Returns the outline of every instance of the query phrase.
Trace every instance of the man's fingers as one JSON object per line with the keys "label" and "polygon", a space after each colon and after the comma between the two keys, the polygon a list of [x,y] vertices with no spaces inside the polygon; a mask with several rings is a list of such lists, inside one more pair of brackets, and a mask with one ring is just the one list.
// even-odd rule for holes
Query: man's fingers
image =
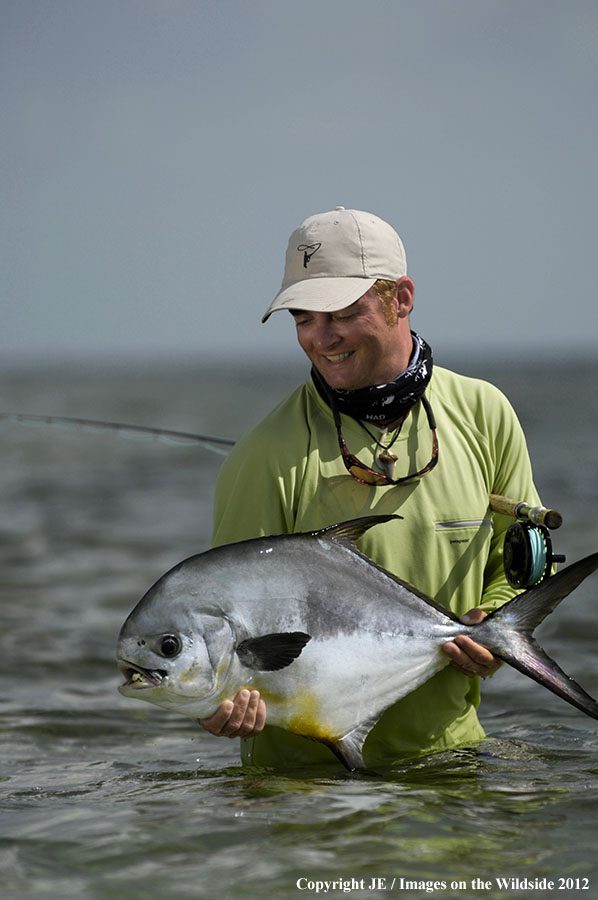
{"label": "man's fingers", "polygon": [[222,729],[226,726],[229,721],[234,706],[233,701],[229,700],[223,702],[216,712],[210,717],[199,720],[200,725],[206,730],[215,735],[220,735],[223,733]]}
{"label": "man's fingers", "polygon": [[477,675],[484,678],[493,673],[501,665],[501,661],[495,658],[491,652],[465,635],[459,635],[451,642],[443,645],[443,651],[450,657],[452,666],[470,677]]}
{"label": "man's fingers", "polygon": [[468,664],[473,664],[476,669],[491,669],[495,663],[495,659],[492,653],[488,649],[477,643],[469,637],[465,635],[459,635],[455,638],[454,642],[467,658]]}
{"label": "man's fingers", "polygon": [[484,620],[487,616],[487,613],[483,610],[479,608],[473,608],[461,617],[461,621],[465,624],[477,624]]}
{"label": "man's fingers", "polygon": [[262,731],[265,725],[266,721],[266,705],[264,701],[260,698],[258,702],[258,707],[256,715],[255,726],[254,730],[257,733]]}
{"label": "man's fingers", "polygon": [[452,667],[456,669],[462,673],[472,677],[477,674],[474,670],[471,662],[465,653],[460,649],[455,642],[443,644],[442,649],[445,654],[450,657]]}
{"label": "man's fingers", "polygon": [[248,708],[251,695],[248,689],[243,689],[239,691],[234,699],[232,711],[228,721],[224,726],[221,732],[224,736],[233,737],[238,736],[243,725]]}
{"label": "man's fingers", "polygon": [[[260,698],[259,692],[255,690],[250,692],[247,702],[243,717],[238,726],[235,736],[246,737],[257,732],[262,730],[265,719],[265,703]],[[258,728],[258,713],[261,723]]]}
{"label": "man's fingers", "polygon": [[[470,637],[466,635],[457,635],[452,641],[443,645],[442,649],[451,658],[451,666],[469,677],[478,676],[485,678],[497,669],[502,664],[500,660],[496,659],[488,649],[477,643]],[[470,625],[478,624],[486,618],[487,613],[479,608],[473,608],[460,618],[462,623]]]}
{"label": "man's fingers", "polygon": [[263,729],[266,718],[266,707],[257,690],[240,689],[233,701],[228,700],[223,702],[217,711],[210,717],[199,720],[201,726],[214,735],[232,737],[246,737],[257,733]]}

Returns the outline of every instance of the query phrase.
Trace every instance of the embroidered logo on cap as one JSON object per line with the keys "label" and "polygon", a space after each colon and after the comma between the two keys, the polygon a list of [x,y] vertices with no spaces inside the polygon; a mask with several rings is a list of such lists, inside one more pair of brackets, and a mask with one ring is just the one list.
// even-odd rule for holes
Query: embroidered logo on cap
{"label": "embroidered logo on cap", "polygon": [[321,241],[310,245],[302,244],[297,247],[297,250],[304,253],[303,264],[304,268],[307,268],[309,262],[312,256],[319,250],[321,246]]}

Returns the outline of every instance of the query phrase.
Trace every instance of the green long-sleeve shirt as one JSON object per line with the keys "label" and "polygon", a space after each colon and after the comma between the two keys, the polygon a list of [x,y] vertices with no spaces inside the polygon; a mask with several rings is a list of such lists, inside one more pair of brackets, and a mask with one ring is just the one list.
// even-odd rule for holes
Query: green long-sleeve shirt
{"label": "green long-sleeve shirt", "polygon": [[[308,531],[347,519],[373,514],[398,513],[404,518],[370,530],[359,542],[360,549],[374,561],[460,615],[477,605],[487,611],[499,606],[516,593],[503,576],[502,553],[503,535],[511,520],[491,514],[488,494],[495,493],[538,504],[525,439],[514,411],[502,393],[492,385],[436,367],[426,393],[437,421],[439,460],[435,469],[410,483],[394,486],[363,486],[349,475],[341,459],[332,413],[310,382],[300,387],[236,444],[223,466],[216,487],[213,542],[215,546],[264,535]],[[385,711],[365,742],[364,757],[367,766],[389,764],[400,758],[475,742],[485,737],[475,711],[479,702],[479,678],[471,679],[448,667]],[[257,765],[286,766],[336,760],[327,747],[267,725],[263,733],[242,743],[243,761]],[[424,467],[432,454],[432,434],[421,402],[410,412],[391,451],[398,456],[395,478]],[[342,416],[343,433],[350,452],[374,468],[375,442],[358,421]]]}

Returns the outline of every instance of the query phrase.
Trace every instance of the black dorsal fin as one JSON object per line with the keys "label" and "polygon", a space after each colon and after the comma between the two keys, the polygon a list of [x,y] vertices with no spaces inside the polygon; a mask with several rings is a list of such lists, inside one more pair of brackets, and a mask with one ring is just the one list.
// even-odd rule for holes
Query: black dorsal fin
{"label": "black dorsal fin", "polygon": [[386,514],[362,517],[331,525],[324,528],[311,532],[311,536],[325,536],[340,543],[353,545],[369,528],[396,519],[402,519],[403,517],[397,514]]}

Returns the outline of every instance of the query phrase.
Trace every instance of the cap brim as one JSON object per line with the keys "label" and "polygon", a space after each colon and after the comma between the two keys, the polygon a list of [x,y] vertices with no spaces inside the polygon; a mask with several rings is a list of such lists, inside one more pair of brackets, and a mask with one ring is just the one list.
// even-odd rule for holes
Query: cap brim
{"label": "cap brim", "polygon": [[331,312],[345,308],[355,302],[369,290],[375,283],[378,278],[350,277],[314,277],[293,283],[279,292],[261,320],[263,324],[275,310],[290,309]]}

